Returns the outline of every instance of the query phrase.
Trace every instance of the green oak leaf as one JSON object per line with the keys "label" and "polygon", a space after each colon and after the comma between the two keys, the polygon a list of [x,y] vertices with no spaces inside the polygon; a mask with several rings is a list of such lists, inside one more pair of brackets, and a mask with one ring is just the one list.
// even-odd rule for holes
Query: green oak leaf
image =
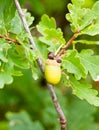
{"label": "green oak leaf", "polygon": [[65,44],[66,41],[65,40],[63,37],[63,33],[62,33],[61,29],[57,28],[59,29],[55,29],[51,28],[53,29],[47,29],[43,32],[45,32],[45,36],[39,38],[41,42],[42,42],[48,45],[49,49],[48,47],[48,50],[54,52],[62,45]]}
{"label": "green oak leaf", "polygon": [[0,39],[0,60],[4,62],[8,62],[7,55],[8,55],[8,51],[10,48],[9,42],[8,44],[7,41],[3,39]]}
{"label": "green oak leaf", "polygon": [[[63,37],[63,33],[59,27],[56,31],[56,29],[47,29],[44,31],[46,36],[45,35],[45,40],[49,41],[45,43],[49,44],[47,45],[50,45],[50,41],[51,41],[55,44],[64,44],[65,43],[65,39]],[[42,40],[42,42],[43,42],[43,41]]]}
{"label": "green oak leaf", "polygon": [[3,65],[3,68],[0,68],[4,70],[2,71],[6,71],[6,72],[10,74],[8,75],[18,76],[22,76],[23,75],[20,69],[19,71],[19,68],[17,68],[11,59],[8,59],[8,62]]}
{"label": "green oak leaf", "polygon": [[25,16],[28,26],[32,25],[34,20],[34,18],[35,17],[31,16],[30,12],[27,11],[27,9],[22,9],[23,13]]}
{"label": "green oak leaf", "polygon": [[99,34],[99,19],[95,19],[97,20],[94,20],[92,24],[83,30],[82,29],[81,34],[87,34],[91,36],[94,36]]}
{"label": "green oak leaf", "polygon": [[60,47],[61,46],[64,44],[65,44],[66,41],[65,40],[63,37],[63,33],[60,28],[57,28],[56,30],[56,23],[54,19],[55,18],[50,18],[46,15],[43,15],[41,21],[37,26],[38,31],[44,36],[40,36],[39,39],[39,40],[47,45],[48,45],[48,50],[54,52],[56,52]]}
{"label": "green oak leaf", "polygon": [[83,65],[85,69],[87,74],[89,73],[87,72],[89,72],[93,80],[95,80],[99,74],[99,55],[92,55],[94,54],[93,50],[88,49],[86,50],[82,50],[80,54],[79,55],[80,60]]}
{"label": "green oak leaf", "polygon": [[[16,7],[15,9],[15,5],[13,1],[14,0],[0,0],[0,19],[2,15],[3,16],[4,22],[5,24],[6,22],[5,26],[14,16],[15,11]],[[9,15],[8,16],[8,14],[9,14]]]}
{"label": "green oak leaf", "polygon": [[[82,3],[80,2],[77,3],[77,1],[79,1],[80,0],[78,0],[76,1],[75,0],[72,1],[74,1],[76,2],[74,2],[72,3],[74,4],[69,3],[71,4],[68,4],[69,13],[67,14],[66,15],[67,20],[69,21],[73,32],[77,32],[82,30],[93,22],[94,17],[95,19],[93,11],[91,9],[83,8],[80,6],[80,3],[82,6]],[[76,5],[78,5],[79,3],[79,6]]]}
{"label": "green oak leaf", "polygon": [[82,100],[84,99],[89,103],[92,105],[97,106],[99,106],[99,97],[96,95],[98,95],[98,91],[97,91],[91,88],[93,87],[89,84],[85,83],[81,83],[78,81],[72,76],[71,75],[69,79],[70,79],[71,86],[73,90],[73,94],[74,94]]}
{"label": "green oak leaf", "polygon": [[[17,11],[16,10],[15,15],[11,21],[10,20],[9,25],[7,29],[8,29],[10,33],[16,34],[20,34],[24,29],[22,22]],[[33,18],[29,12],[28,13],[26,9],[21,10],[23,11],[23,13],[25,16],[28,26],[29,26],[33,23],[34,19],[34,16]]]}
{"label": "green oak leaf", "polygon": [[[16,66],[22,69],[27,69],[31,66],[30,65],[26,56],[25,51],[22,55],[22,52],[20,56],[20,53],[18,53],[15,47],[15,45],[12,45],[12,49],[11,47],[8,52],[9,56],[9,57],[14,64]],[[24,51],[24,50],[23,49],[23,51]]]}
{"label": "green oak leaf", "polygon": [[6,52],[5,50],[0,50],[0,60],[4,62],[8,62],[8,59],[5,57],[7,57]]}
{"label": "green oak leaf", "polygon": [[93,23],[89,23],[91,24],[85,28],[81,31],[81,34],[87,34],[91,36],[94,36],[99,34],[99,1],[97,1],[93,6],[92,10],[92,14],[94,14],[94,18],[92,22]]}
{"label": "green oak leaf", "polygon": [[3,88],[5,84],[9,84],[13,82],[13,78],[12,77],[9,73],[5,72],[0,72],[0,88]]}
{"label": "green oak leaf", "polygon": [[46,33],[44,33],[45,29],[47,29],[54,28],[55,30],[56,26],[56,23],[54,18],[53,17],[49,18],[48,15],[44,14],[41,18],[41,20],[37,26],[37,30],[43,35]]}
{"label": "green oak leaf", "polygon": [[0,33],[2,34],[6,34],[7,32],[6,28],[8,28],[9,24],[10,20],[11,21],[15,14],[15,9],[16,11],[15,5],[13,1],[14,0],[0,0]]}
{"label": "green oak leaf", "polygon": [[23,26],[18,13],[16,10],[15,15],[11,21],[9,22],[9,26],[7,26],[7,30],[10,30],[8,31],[14,34],[20,34],[23,29]]}
{"label": "green oak leaf", "polygon": [[84,66],[81,64],[80,59],[78,56],[78,54],[76,50],[68,50],[66,54],[63,58],[63,60],[62,65],[63,69],[67,70],[67,72],[74,74],[77,80],[81,79],[82,77],[85,78],[86,76],[86,72]]}

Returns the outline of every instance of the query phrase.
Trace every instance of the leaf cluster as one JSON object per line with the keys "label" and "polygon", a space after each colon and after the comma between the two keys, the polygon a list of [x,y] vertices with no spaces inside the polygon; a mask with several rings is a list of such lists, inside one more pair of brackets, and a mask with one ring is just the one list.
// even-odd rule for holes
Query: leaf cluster
{"label": "leaf cluster", "polygon": [[[28,40],[29,35],[25,32],[24,28],[17,11],[15,9],[13,1],[11,0],[4,2],[4,4],[2,0],[0,2],[0,19],[1,17],[0,26],[0,88],[3,88],[5,84],[10,84],[13,80],[13,76],[21,76],[22,74],[22,69],[30,69],[32,73],[32,75],[35,80],[38,78],[39,74],[37,62],[37,58],[40,56],[44,64],[47,57],[47,53],[50,52],[54,52],[56,56],[57,56],[60,51],[60,50],[64,49],[64,47],[67,43],[63,35],[62,29],[57,27],[55,19],[51,17],[51,18],[45,14],[41,17],[41,21],[36,25],[37,32],[38,30],[39,37],[35,36],[34,40],[37,48],[35,51]],[[75,38],[75,39],[71,40],[71,44],[73,44],[73,49],[69,49],[65,48],[66,52],[62,55],[61,56],[62,60],[62,64],[61,65],[63,74],[62,77],[61,83],[72,88],[72,92],[81,99],[85,99],[86,100],[91,104],[96,105],[94,106],[99,106],[99,100],[98,93],[96,90],[92,89],[92,85],[90,85],[87,81],[87,77],[91,77],[92,80],[96,81],[98,76],[99,76],[99,55],[95,54],[94,50],[87,48],[88,49],[83,49],[79,52],[76,48],[76,43],[78,43],[82,45],[81,43],[88,44],[88,45],[93,44],[95,44],[94,45],[99,43],[99,39],[94,40],[95,37],[99,35],[99,1],[96,2],[91,9],[87,8],[84,8],[83,5],[85,1],[83,0],[72,0],[72,3],[68,4],[68,8],[69,12],[70,13],[66,14],[66,19],[70,22],[70,26],[74,34]],[[30,13],[27,12],[27,10],[23,9],[23,12],[27,22],[29,29],[31,27],[33,23],[34,17],[32,17]],[[84,40],[83,37],[78,38],[78,36],[82,36],[83,35],[87,35],[93,38],[89,42],[89,39]],[[6,11],[7,11],[12,15],[8,17]],[[11,2],[11,4],[8,3]],[[13,9],[13,14],[12,12]]]}

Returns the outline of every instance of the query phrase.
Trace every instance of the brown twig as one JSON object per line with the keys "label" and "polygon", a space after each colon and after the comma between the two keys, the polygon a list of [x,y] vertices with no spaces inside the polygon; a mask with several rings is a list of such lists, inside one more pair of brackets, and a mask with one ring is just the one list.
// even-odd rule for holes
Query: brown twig
{"label": "brown twig", "polygon": [[10,43],[14,43],[19,44],[19,42],[17,40],[9,38],[8,36],[4,36],[1,34],[0,33],[0,38],[4,38],[6,40]]}
{"label": "brown twig", "polygon": [[66,119],[61,107],[58,101],[55,93],[52,85],[48,83],[47,84],[48,88],[50,91],[51,96],[54,103],[54,104],[59,116],[59,121],[61,125],[61,130],[66,130]]}
{"label": "brown twig", "polygon": [[[52,98],[52,100],[54,104],[56,109],[59,116],[59,121],[61,126],[61,130],[66,130],[66,119],[63,112],[61,107],[59,103],[56,95],[52,85],[48,83],[47,82],[47,86],[49,91]],[[25,18],[21,8],[18,0],[14,0],[17,10],[21,19],[25,29],[29,36],[29,40],[31,45],[32,45],[33,49],[36,50],[35,42],[34,42],[33,38],[29,29]],[[44,72],[44,68],[42,62],[43,61],[39,58],[38,57],[37,61],[40,68],[42,72],[43,74]]]}
{"label": "brown twig", "polygon": [[65,53],[66,52],[66,48],[67,48],[71,45],[73,41],[78,35],[80,31],[78,31],[75,33],[74,34],[69,40],[59,51],[55,57],[59,57]]}

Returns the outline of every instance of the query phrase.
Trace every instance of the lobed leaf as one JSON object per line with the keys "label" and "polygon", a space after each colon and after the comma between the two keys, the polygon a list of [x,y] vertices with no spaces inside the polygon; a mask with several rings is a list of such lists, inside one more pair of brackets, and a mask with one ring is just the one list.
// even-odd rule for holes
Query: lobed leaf
{"label": "lobed leaf", "polygon": [[[20,34],[24,29],[22,22],[17,11],[16,10],[15,15],[11,21],[9,23],[7,27],[7,30],[11,33],[16,34]],[[25,16],[28,26],[29,26],[33,23],[34,17],[33,18],[29,12],[28,13],[26,9],[21,10],[23,11],[23,13]]]}
{"label": "lobed leaf", "polygon": [[43,35],[46,33],[44,33],[45,29],[55,28],[54,29],[56,28],[56,24],[55,19],[51,17],[50,19],[45,13],[41,18],[41,20],[37,26],[38,31]]}
{"label": "lobed leaf", "polygon": [[13,82],[13,78],[12,77],[9,73],[5,72],[0,72],[0,88],[3,88],[5,84],[11,84]]}
{"label": "lobed leaf", "polygon": [[63,34],[60,28],[56,29],[56,23],[54,19],[55,18],[50,18],[46,15],[43,15],[41,19],[41,21],[37,26],[37,30],[44,36],[39,37],[39,40],[47,45],[48,45],[48,50],[52,52],[56,52],[58,48],[60,48],[61,45],[65,43],[65,39],[63,38]]}
{"label": "lobed leaf", "polygon": [[76,50],[68,50],[66,54],[63,58],[62,66],[64,70],[67,70],[67,72],[74,74],[76,79],[78,80],[82,78],[85,78],[86,76],[86,72],[84,66],[81,64],[80,59],[78,56],[78,54]]}
{"label": "lobed leaf", "polygon": [[69,21],[73,32],[81,31],[82,30],[93,22],[94,17],[95,19],[93,11],[91,9],[83,8],[82,7],[84,0],[81,1],[83,2],[80,1],[79,3],[79,0],[75,1],[76,0],[72,0],[73,4],[68,4],[68,8],[70,13],[66,14],[66,17],[68,21]]}
{"label": "lobed leaf", "polygon": [[[98,1],[93,5],[92,9],[84,8],[82,8],[83,2],[83,0],[82,0],[82,4],[81,2],[78,1],[80,0],[74,1],[76,0],[72,0],[72,3],[74,4],[68,4],[69,13],[67,14],[66,15],[67,20],[70,22],[71,28],[73,32],[77,32],[80,31],[79,35],[86,34],[92,36],[98,35],[99,33],[99,1]],[[80,3],[79,5],[77,4]]]}
{"label": "lobed leaf", "polygon": [[82,29],[81,34],[87,34],[91,36],[94,36],[99,34],[99,1],[98,1],[93,5],[92,12],[94,14],[94,18],[92,22],[93,23],[89,23],[91,24],[83,30]]}
{"label": "lobed leaf", "polygon": [[7,56],[8,52],[9,48],[10,50],[10,46],[4,39],[0,39],[0,61],[7,62],[8,62]]}
{"label": "lobed leaf", "polygon": [[23,54],[22,56],[18,54],[15,48],[15,46],[11,46],[13,47],[9,50],[9,58],[11,59],[15,66],[16,66],[23,69],[28,69],[29,67],[28,59],[26,57],[24,52],[24,56]]}
{"label": "lobed leaf", "polygon": [[98,95],[98,91],[95,90],[91,88],[93,87],[89,84],[85,83],[81,83],[78,81],[72,76],[70,76],[70,80],[71,86],[73,90],[73,94],[74,94],[82,100],[84,99],[87,100],[88,104],[89,102],[90,104],[95,106],[99,106],[99,97],[96,95]]}
{"label": "lobed leaf", "polygon": [[89,49],[85,50],[82,50],[80,54],[79,55],[80,61],[82,65],[83,65],[85,69],[87,74],[89,73],[87,72],[89,72],[93,80],[97,79],[96,78],[99,74],[99,55],[93,55],[93,51]]}

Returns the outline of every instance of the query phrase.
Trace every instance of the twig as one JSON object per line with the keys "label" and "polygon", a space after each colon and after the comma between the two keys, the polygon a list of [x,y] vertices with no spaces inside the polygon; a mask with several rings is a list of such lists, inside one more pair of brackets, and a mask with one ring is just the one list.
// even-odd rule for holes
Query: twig
{"label": "twig", "polygon": [[8,36],[4,36],[1,34],[0,33],[0,38],[4,38],[6,40],[10,43],[15,43],[19,44],[19,42],[17,40],[9,38]]}
{"label": "twig", "polygon": [[66,52],[66,48],[67,48],[71,45],[73,41],[78,35],[80,31],[79,31],[75,33],[74,34],[69,40],[59,51],[56,56],[56,57],[60,57],[62,55]]}
{"label": "twig", "polygon": [[61,125],[61,130],[66,130],[66,119],[61,107],[58,101],[55,93],[52,85],[48,83],[47,82],[47,86],[49,90],[53,101],[56,109],[58,113],[59,117],[59,121]]}
{"label": "twig", "polygon": [[[66,119],[63,112],[61,107],[59,103],[54,90],[52,85],[48,83],[47,82],[47,86],[49,91],[52,98],[52,100],[54,104],[56,109],[59,116],[59,121],[61,126],[61,130],[66,130]],[[18,0],[14,0],[17,10],[21,19],[25,29],[29,36],[29,40],[31,45],[32,45],[33,49],[36,50],[35,42],[34,42],[33,38],[29,29],[25,18],[21,8]],[[40,68],[42,72],[43,74],[44,72],[44,68],[42,62],[40,58],[38,58],[37,61]]]}

